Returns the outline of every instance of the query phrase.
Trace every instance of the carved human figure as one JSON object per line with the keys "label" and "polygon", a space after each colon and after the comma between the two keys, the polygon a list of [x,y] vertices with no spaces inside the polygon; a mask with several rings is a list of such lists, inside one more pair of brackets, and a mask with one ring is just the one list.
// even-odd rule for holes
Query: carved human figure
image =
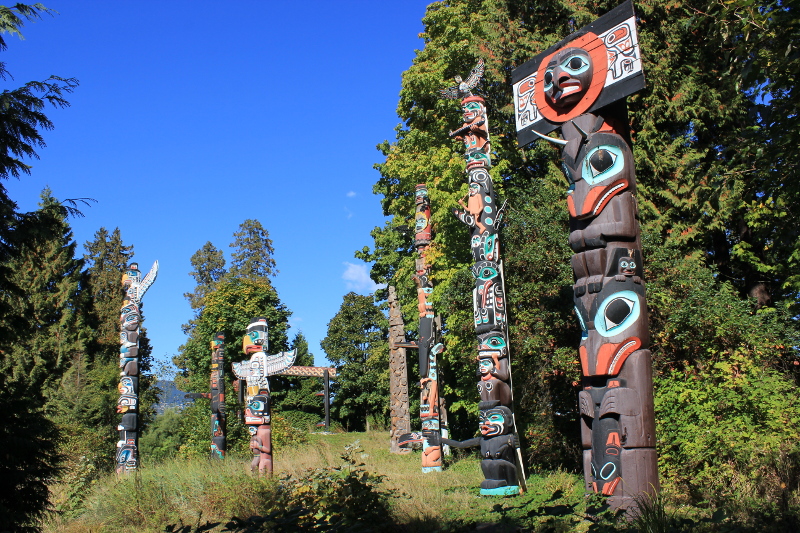
{"label": "carved human figure", "polygon": [[515,450],[518,446],[517,438],[513,432],[513,414],[509,408],[501,405],[496,401],[483,401],[479,404],[480,414],[480,437],[459,441],[444,438],[440,439],[440,444],[445,444],[458,448],[467,448],[479,446],[481,453],[481,468],[485,478],[481,483],[480,494],[485,495],[514,495],[520,492],[515,461]]}

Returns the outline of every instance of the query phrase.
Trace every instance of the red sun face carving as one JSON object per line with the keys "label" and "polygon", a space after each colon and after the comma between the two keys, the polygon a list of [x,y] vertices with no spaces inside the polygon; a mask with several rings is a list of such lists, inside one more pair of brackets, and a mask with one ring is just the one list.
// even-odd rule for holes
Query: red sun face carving
{"label": "red sun face carving", "polygon": [[590,32],[569,43],[569,46],[556,51],[541,62],[536,79],[535,92],[535,99],[542,115],[550,121],[562,123],[587,111],[597,99],[604,87],[608,63],[605,44],[594,34]]}

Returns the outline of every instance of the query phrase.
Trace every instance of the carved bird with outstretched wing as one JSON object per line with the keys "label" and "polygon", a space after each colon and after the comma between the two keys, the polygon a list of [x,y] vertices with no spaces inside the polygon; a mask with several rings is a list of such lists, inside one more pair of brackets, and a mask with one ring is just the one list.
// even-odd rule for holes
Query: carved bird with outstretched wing
{"label": "carved bird with outstretched wing", "polygon": [[477,64],[472,70],[466,80],[462,80],[461,76],[455,76],[454,80],[456,81],[457,85],[449,87],[440,91],[442,97],[446,98],[455,99],[464,98],[469,96],[473,96],[471,90],[475,88],[482,78],[484,71],[484,60],[480,58]]}

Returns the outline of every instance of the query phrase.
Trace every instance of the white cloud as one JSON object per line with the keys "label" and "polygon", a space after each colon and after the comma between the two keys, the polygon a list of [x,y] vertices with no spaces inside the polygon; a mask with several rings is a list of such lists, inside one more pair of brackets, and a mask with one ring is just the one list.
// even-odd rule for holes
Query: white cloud
{"label": "white cloud", "polygon": [[374,283],[369,276],[367,264],[355,264],[344,261],[346,268],[342,276],[347,289],[353,291],[360,293],[372,293],[377,289],[385,287],[385,285]]}
{"label": "white cloud", "polygon": [[353,212],[351,211],[346,207],[344,207],[344,210],[347,214],[346,218],[350,220],[353,216]]}
{"label": "white cloud", "polygon": [[354,197],[358,194],[354,191],[348,191],[346,194],[347,197],[350,198]]}

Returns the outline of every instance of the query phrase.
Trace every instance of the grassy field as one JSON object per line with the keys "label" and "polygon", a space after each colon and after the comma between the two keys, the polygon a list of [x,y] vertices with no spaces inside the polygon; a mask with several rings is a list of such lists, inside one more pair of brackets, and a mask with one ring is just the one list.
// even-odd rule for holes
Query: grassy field
{"label": "grassy field", "polygon": [[[482,477],[477,456],[448,457],[444,472],[422,474],[418,452],[401,455],[389,453],[388,432],[312,434],[305,443],[289,448],[277,449],[274,456],[275,474],[271,479],[250,475],[248,457],[230,457],[225,461],[175,459],[158,465],[143,466],[136,474],[119,479],[112,474],[96,482],[79,512],[68,516],[53,515],[45,526],[45,533],[178,531],[185,533],[204,531],[255,531],[442,532],[504,532],[615,531],[628,525],[601,512],[588,520],[580,477],[562,472],[528,478],[529,491],[523,496],[499,498],[478,496],[478,488]],[[707,531],[725,531],[716,527]]]}

